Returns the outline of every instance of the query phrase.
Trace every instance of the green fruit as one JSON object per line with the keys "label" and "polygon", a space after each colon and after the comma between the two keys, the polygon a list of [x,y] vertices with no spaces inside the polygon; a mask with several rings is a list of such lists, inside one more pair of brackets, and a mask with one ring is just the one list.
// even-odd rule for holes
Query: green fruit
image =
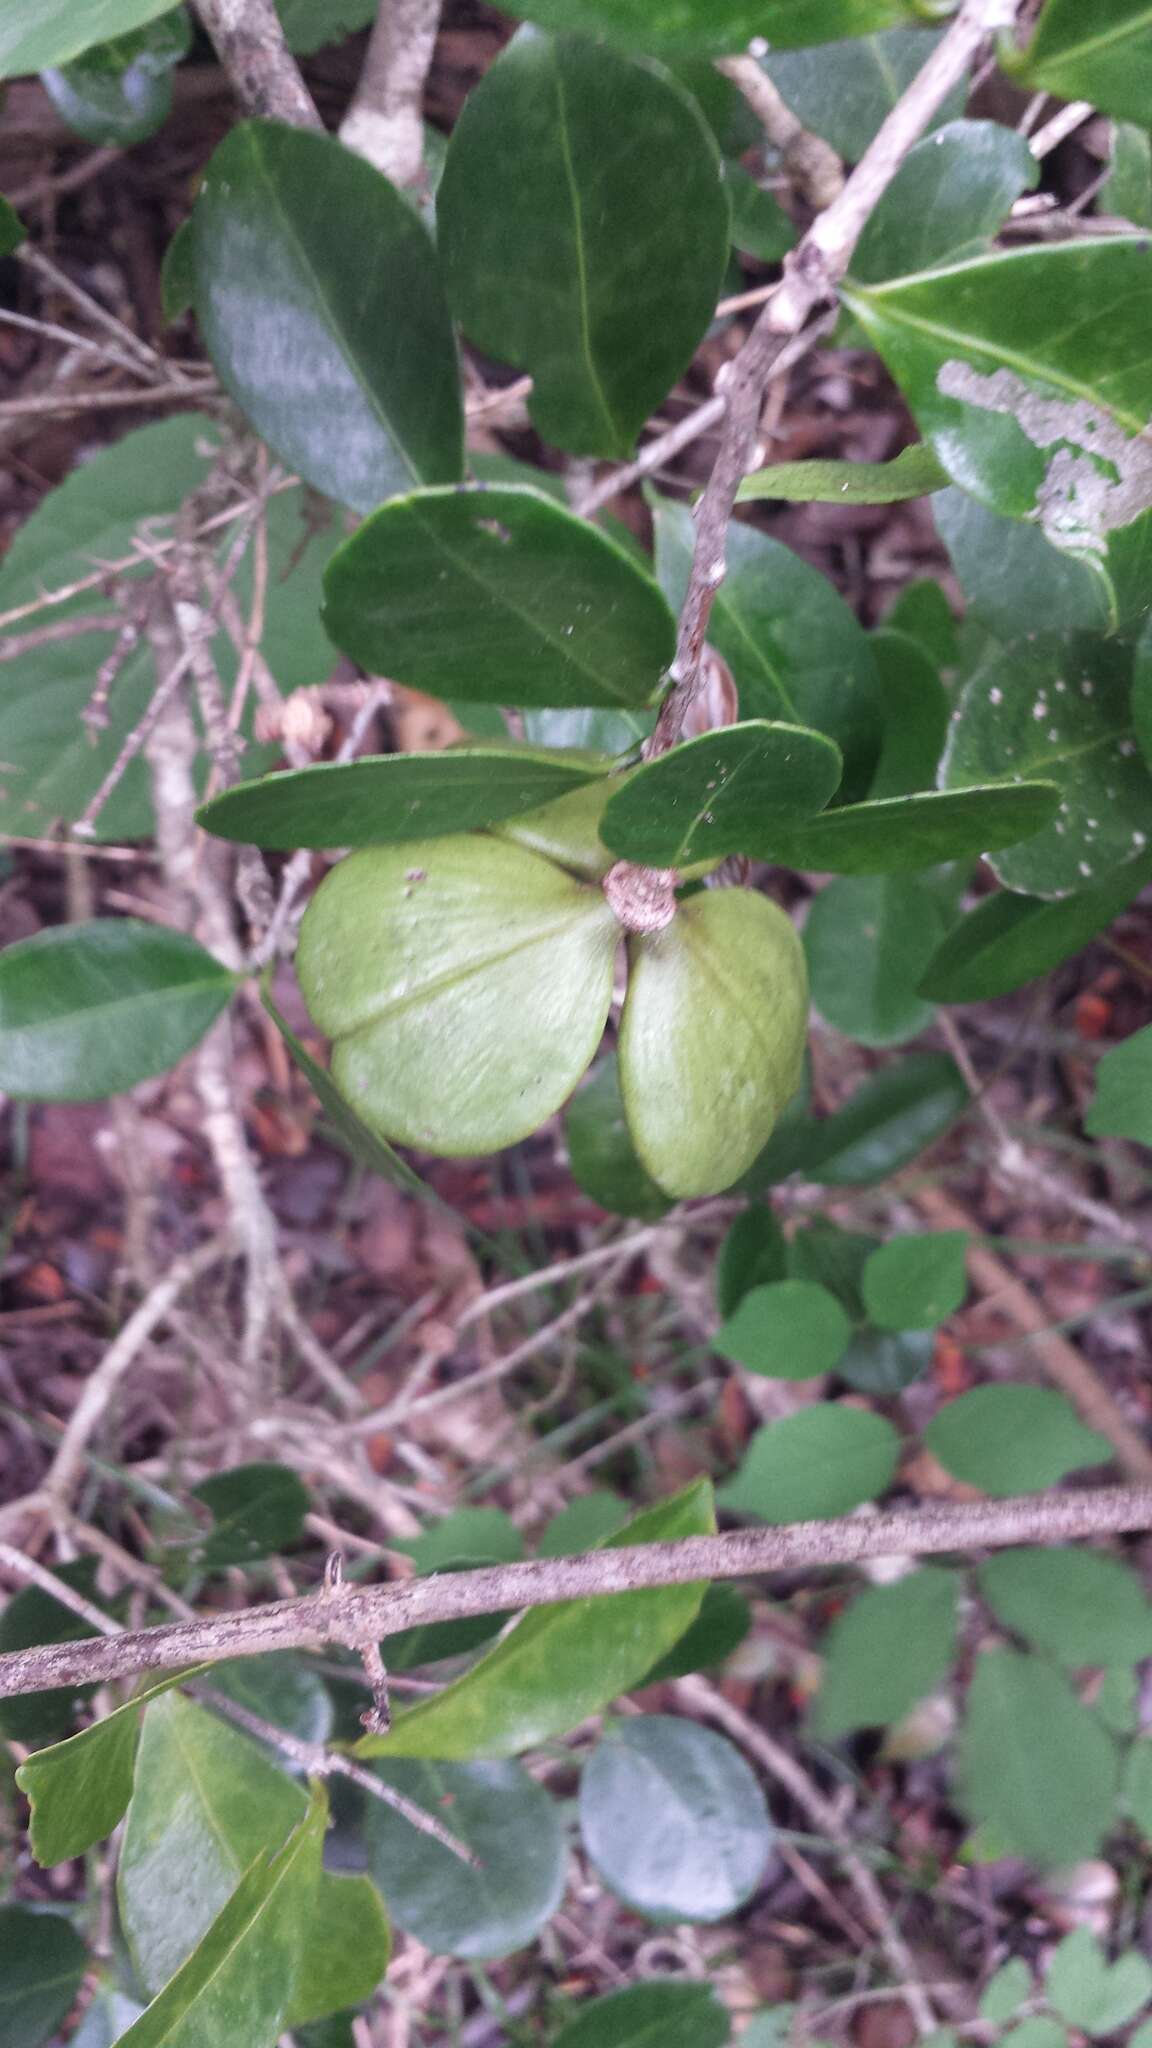
{"label": "green fruit", "polygon": [[807,980],[803,950],[789,918],[763,896],[744,889],[705,891],[680,904],[673,922],[660,932],[629,939],[630,969],[619,1040],[620,1081],[631,1138],[641,1161],[656,1183],[677,1198],[718,1193],[732,1186],[765,1146],[778,1116],[799,1085],[807,1019]]}
{"label": "green fruit", "polygon": [[593,1058],[608,1016],[619,927],[602,894],[531,851],[477,833],[368,848],[347,857],[324,880],[302,921],[297,966],[300,985],[314,1022],[333,1040],[331,1071],[335,1083],[364,1123],[387,1138],[447,1156],[483,1154],[512,1145],[538,1128],[572,1092]]}

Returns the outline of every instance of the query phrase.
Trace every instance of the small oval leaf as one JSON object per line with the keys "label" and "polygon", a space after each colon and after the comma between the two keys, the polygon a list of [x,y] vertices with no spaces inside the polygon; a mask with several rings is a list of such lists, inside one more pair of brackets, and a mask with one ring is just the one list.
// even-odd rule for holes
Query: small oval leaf
{"label": "small oval leaf", "polygon": [[637,768],[607,801],[601,823],[601,836],[620,857],[656,867],[681,869],[698,861],[747,851],[748,840],[760,837],[765,814],[787,821],[810,817],[828,802],[839,784],[843,764],[839,750],[828,737],[806,728],[755,719],[701,735]]}

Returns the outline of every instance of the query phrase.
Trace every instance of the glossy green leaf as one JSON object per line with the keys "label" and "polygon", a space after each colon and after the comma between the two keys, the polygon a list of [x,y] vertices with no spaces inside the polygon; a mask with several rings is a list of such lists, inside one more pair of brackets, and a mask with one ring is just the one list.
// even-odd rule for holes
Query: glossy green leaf
{"label": "glossy green leaf", "polygon": [[764,37],[777,49],[859,35],[907,19],[912,10],[908,0],[518,0],[504,9],[549,28],[578,30],[639,51],[665,48],[712,55],[740,52],[756,36]]}
{"label": "glossy green leaf", "polygon": [[[829,579],[781,544],[749,525],[736,520],[727,535],[727,574],[716,595],[709,624],[709,639],[730,666],[737,685],[741,716],[815,728],[837,742],[845,759],[844,795],[864,795],[874,768],[878,743],[878,684],[867,635]],[[677,612],[684,601],[695,529],[688,507],[658,499],[653,506],[657,571],[664,594]]]}
{"label": "glossy green leaf", "polygon": [[193,1547],[190,1561],[197,1570],[213,1571],[251,1562],[278,1553],[299,1540],[311,1502],[307,1488],[291,1468],[272,1462],[253,1462],[217,1473],[193,1488],[193,1497],[209,1510],[214,1526]]}
{"label": "glossy green leaf", "polygon": [[580,1554],[599,1545],[618,1532],[630,1518],[627,1504],[616,1495],[606,1491],[598,1491],[575,1498],[547,1524],[536,1546],[539,1556],[556,1557]]}
{"label": "glossy green leaf", "polygon": [[868,795],[873,800],[907,795],[934,787],[947,736],[951,703],[940,679],[938,665],[923,646],[903,631],[886,628],[871,634],[871,644],[880,682],[882,729],[880,756]]}
{"label": "glossy green leaf", "polygon": [[355,2014],[340,2013],[302,2028],[298,2027],[293,2030],[293,2038],[297,2048],[357,2048],[354,2029]]}
{"label": "glossy green leaf", "polygon": [[977,1661],[960,1742],[959,1777],[963,1806],[973,1819],[991,1828],[1004,1853],[1024,1856],[1046,1867],[1093,1855],[1110,1822],[1116,1794],[1117,1764],[1114,1743],[1059,1672],[1042,1660],[1003,1648],[982,1652]]}
{"label": "glossy green leaf", "polygon": [[[357,1747],[361,1754],[446,1758],[513,1756],[567,1730],[635,1684],[680,1637],[699,1609],[704,1587],[693,1585],[557,1604],[529,1611],[471,1671],[436,1696],[396,1715],[390,1735],[365,1737]],[[634,1519],[606,1547],[707,1533],[714,1527],[710,1486],[701,1480]]]}
{"label": "glossy green leaf", "polygon": [[390,1145],[356,1116],[325,1069],[315,1060],[288,1025],[265,986],[262,990],[262,1002],[286,1045],[294,1062],[305,1076],[324,1111],[336,1140],[349,1156],[367,1169],[425,1199],[436,1200],[432,1191]]}
{"label": "glossy green leaf", "polygon": [[1059,790],[1048,780],[1006,781],[1004,785],[987,784],[919,793],[842,806],[798,826],[765,824],[755,848],[747,848],[757,857],[800,870],[857,875],[883,874],[918,869],[1031,839],[1051,823],[1059,805]]}
{"label": "glossy green leaf", "polygon": [[15,210],[6,199],[0,196],[0,256],[7,256],[26,239],[27,231]]}
{"label": "glossy green leaf", "polygon": [[[1152,226],[1152,136],[1145,125],[1118,122],[1113,124],[1110,174],[1100,194],[1099,207],[1102,212],[1124,218],[1134,225],[1146,228]],[[1147,123],[1147,108],[1142,108],[1141,123]]]}
{"label": "glossy green leaf", "polygon": [[654,584],[613,541],[536,491],[479,486],[463,490],[422,492],[384,507],[342,547],[326,575],[325,625],[337,645],[370,670],[455,700],[557,706],[641,706],[652,700],[674,650],[674,621]]}
{"label": "glossy green leaf", "polygon": [[285,850],[366,845],[432,837],[479,828],[534,808],[592,779],[596,771],[579,758],[508,743],[502,745],[451,748],[447,751],[367,757],[346,764],[322,763],[233,787],[201,808],[197,821],[219,837]]}
{"label": "glossy green leaf", "polygon": [[1132,1035],[1106,1054],[1096,1069],[1096,1093],[1085,1117],[1085,1130],[1093,1137],[1120,1136],[1152,1145],[1152,1025]]}
{"label": "glossy green leaf", "polygon": [[772,500],[857,505],[883,505],[912,499],[944,488],[950,480],[930,448],[921,442],[907,447],[889,461],[868,463],[819,459],[778,464],[745,475],[737,490],[737,502]]}
{"label": "glossy green leaf", "polygon": [[833,1625],[823,1643],[824,1670],[813,1710],[814,1726],[825,1739],[834,1739],[864,1727],[884,1726],[902,1718],[918,1701],[928,1696],[946,1676],[955,1653],[959,1575],[950,1571],[925,1566],[888,1585],[871,1586],[859,1594]]}
{"label": "glossy green leaf", "polygon": [[162,1679],[76,1735],[28,1758],[17,1772],[17,1781],[32,1808],[29,1835],[33,1855],[40,1864],[49,1867],[80,1855],[112,1834],[128,1805],[132,1790],[142,1713],[149,1702],[207,1667],[197,1667]]}
{"label": "glossy green leaf", "polygon": [[611,1724],[585,1766],[580,1785],[579,1816],[584,1846],[601,1879],[627,1906],[651,1918],[710,1922],[726,1918],[746,1902],[760,1881],[772,1851],[773,1831],[759,1782],[737,1749],[727,1739],[689,1720],[662,1715],[645,1715]]}
{"label": "glossy green leaf", "polygon": [[439,244],[452,308],[469,339],[489,354],[533,374],[530,415],[542,438],[577,454],[625,458],[645,422],[686,369],[713,316],[729,252],[729,212],[718,149],[697,104],[670,74],[592,43],[522,30],[471,92],[452,136],[438,200]]}
{"label": "glossy green leaf", "polygon": [[90,1100],[121,1092],[172,1066],[199,1041],[230,1000],[237,978],[187,935],[130,918],[100,920],[50,928],[0,954],[0,1087],[15,1097],[45,1100]]}
{"label": "glossy green leaf", "polygon": [[400,1814],[373,1799],[367,1805],[365,1828],[371,1873],[397,1924],[432,1952],[482,1960],[502,1956],[527,1945],[560,1904],[565,1883],[566,1843],[558,1807],[546,1790],[515,1762],[442,1763],[381,1758],[373,1768],[386,1783],[439,1817],[478,1859],[471,1868],[436,1841],[413,1829]]}
{"label": "glossy green leaf", "polygon": [[803,934],[813,1005],[833,1028],[869,1047],[897,1044],[917,1035],[931,1020],[933,1008],[916,993],[920,977],[945,929],[937,901],[915,878],[903,876],[843,876],[822,890],[811,906]]}
{"label": "glossy green leaf", "polygon": [[852,1326],[835,1296],[816,1283],[799,1279],[787,1279],[752,1289],[711,1341],[718,1354],[767,1377],[803,1380],[835,1368],[847,1348]]}
{"label": "glossy green leaf", "polygon": [[759,1429],[751,1440],[739,1470],[718,1492],[718,1502],[726,1509],[755,1516],[774,1525],[838,1516],[883,1494],[893,1479],[900,1456],[900,1440],[891,1424],[878,1414],[822,1401]]}
{"label": "glossy green leaf", "polygon": [[1020,67],[1024,80],[1068,101],[1086,99],[1105,113],[1147,124],[1152,97],[1152,9],[1146,0],[1095,0],[1087,9],[1080,0],[1048,0]]}
{"label": "glossy green leaf", "polygon": [[1047,2001],[1068,2024],[1094,2036],[1110,2035],[1140,2015],[1152,1998],[1152,1965],[1133,1949],[1110,1964],[1102,1947],[1087,1927],[1081,1926],[1065,1937],[1054,1950],[1045,1977],[1044,1991]]}
{"label": "glossy green leaf", "polygon": [[968,1103],[968,1092],[955,1064],[947,1055],[923,1052],[886,1066],[862,1084],[844,1107],[815,1125],[812,1156],[805,1159],[804,1171],[824,1185],[865,1185],[888,1177],[917,1157],[949,1127]]}
{"label": "glossy green leaf", "polygon": [[1056,1484],[1071,1471],[1109,1462],[1114,1453],[1106,1438],[1082,1425],[1068,1401],[1056,1391],[1024,1385],[991,1385],[979,1387],[942,1406],[925,1429],[925,1442],[939,1462],[956,1477],[994,1496],[1039,1491]]}
{"label": "glossy green leaf", "polygon": [[[523,1540],[518,1529],[500,1509],[466,1508],[457,1510],[423,1532],[417,1540],[400,1546],[408,1551],[419,1574],[472,1569],[523,1557]],[[419,1624],[388,1638],[388,1668],[403,1671],[448,1657],[469,1653],[499,1631],[511,1617],[508,1613],[472,1617],[441,1623]]]}
{"label": "glossy green leaf", "polygon": [[862,1273],[863,1298],[871,1319],[882,1328],[898,1330],[932,1328],[959,1309],[967,1292],[966,1257],[969,1240],[964,1230],[898,1235],[870,1256]]}
{"label": "glossy green leaf", "polygon": [[798,229],[773,192],[761,184],[738,163],[730,160],[725,163],[725,178],[731,206],[731,240],[733,248],[766,263],[779,262],[798,240]]}
{"label": "glossy green leaf", "polygon": [[1095,567],[1062,553],[1047,540],[1039,526],[997,514],[964,491],[951,487],[934,495],[931,511],[963,592],[968,617],[985,626],[1003,642],[1016,642],[1028,633],[1078,629],[1107,631],[1111,622],[1108,583]]}
{"label": "glossy green leaf", "polygon": [[979,1569],[980,1590],[999,1620],[1036,1648],[1073,1667],[1085,1665],[1121,1666],[1152,1656],[1152,1608],[1136,1576],[1117,1559],[1087,1550],[1037,1548],[1005,1551],[989,1558]]}
{"label": "glossy green leaf", "polygon": [[1106,929],[1152,879],[1152,855],[1126,863],[1095,887],[1053,902],[1001,890],[985,898],[951,928],[927,964],[919,984],[921,992],[937,1002],[957,1003],[987,1001],[1005,994],[1046,973],[1081,950],[1095,936]]}
{"label": "glossy green leaf", "polygon": [[986,660],[965,686],[941,771],[950,790],[999,781],[1011,788],[1021,779],[1050,781],[1059,791],[1058,813],[1017,846],[1002,842],[991,863],[1006,887],[1043,896],[1063,896],[1112,875],[1117,866],[1134,859],[1146,848],[1152,803],[1152,776],[1141,758],[1133,734],[1131,702],[1132,652],[1126,644],[1086,634],[1051,634],[1017,643]]}
{"label": "glossy green leaf", "polygon": [[223,384],[259,433],[293,469],[325,494],[361,513],[416,485],[454,482],[463,473],[462,412],[454,338],[431,243],[413,210],[382,175],[332,137],[264,121],[248,121],[234,128],[209,160],[194,211],[196,308],[205,345]]}
{"label": "glossy green leaf", "polygon": [[762,835],[765,814],[788,821],[809,818],[828,802],[839,784],[843,767],[838,747],[822,734],[796,726],[753,720],[711,731],[683,743],[636,769],[605,805],[600,834],[618,856],[658,868],[683,868],[697,861],[743,852]]}
{"label": "glossy green leaf", "polygon": [[276,0],[277,9],[291,50],[298,55],[309,55],[329,44],[343,40],[352,33],[369,25],[376,13],[375,0]]}
{"label": "glossy green leaf", "polygon": [[718,1582],[707,1587],[698,1615],[673,1648],[644,1676],[643,1688],[693,1673],[715,1669],[724,1664],[752,1629],[752,1615],[748,1602],[729,1585]]}
{"label": "glossy green leaf", "polygon": [[123,2048],[201,2048],[201,2044],[227,2037],[238,2048],[273,2048],[291,2013],[303,1939],[312,1922],[327,1822],[327,1800],[317,1788],[303,1818],[274,1857],[260,1849],[193,1951],[123,2039]]}
{"label": "glossy green leaf", "polygon": [[744,1297],[754,1288],[779,1281],[787,1277],[788,1247],[779,1222],[769,1206],[756,1204],[750,1206],[735,1218],[722,1243],[716,1261],[715,1283],[717,1306],[722,1319],[732,1317]]}
{"label": "glossy green leaf", "polygon": [[708,1983],[658,1977],[594,1999],[577,2009],[555,2037],[552,2048],[657,2048],[725,2048],[729,2040],[730,2016]]}
{"label": "glossy green leaf", "polygon": [[[90,1623],[38,1587],[28,1584],[12,1595],[0,1612],[0,1654],[49,1644],[81,1640],[97,1633]],[[77,1700],[88,1696],[93,1689],[70,1686],[0,1700],[0,1735],[24,1744],[50,1742],[70,1729]],[[72,1589],[93,1600],[97,1599],[95,1558],[89,1556],[56,1566],[57,1575]]]}
{"label": "glossy green leaf", "polygon": [[[988,257],[887,285],[848,288],[844,296],[907,395],[918,423],[953,480],[995,510],[1018,519],[1037,518],[1050,541],[1073,554],[1099,559],[1110,532],[1128,525],[1152,504],[1152,462],[1143,437],[1152,397],[1146,335],[1152,256],[1144,239],[1118,237],[1096,242],[1082,240]],[[1102,327],[1100,307],[1112,309]]]}
{"label": "glossy green leaf", "polygon": [[460,836],[363,850],[333,868],[312,901],[302,924],[296,970],[312,1017],[333,1041],[332,1079],[358,1117],[385,1138],[454,1156],[494,1151],[525,1137],[559,1107],[589,1066],[608,1018],[618,926],[600,890],[586,887],[536,855],[494,839]]}
{"label": "glossy green leaf", "polygon": [[61,68],[46,68],[40,80],[58,114],[76,134],[97,146],[128,147],[160,129],[172,108],[172,72],[190,48],[191,34],[188,18],[182,7],[110,43],[97,46]]}
{"label": "glossy green leaf", "polygon": [[227,1659],[211,1667],[210,1687],[272,1725],[305,1742],[326,1742],[332,1733],[334,1717],[333,1700],[323,1680],[299,1652],[267,1652],[258,1656]]}
{"label": "glossy green leaf", "polygon": [[627,1127],[616,1054],[608,1053],[597,1064],[573,1098],[565,1114],[565,1133],[572,1176],[590,1198],[609,1213],[651,1221],[667,1213],[672,1201],[646,1171],[637,1154]]}
{"label": "glossy green leaf", "polygon": [[66,2018],[80,1988],[89,1962],[85,1942],[61,1913],[46,1908],[10,1903],[0,1906],[0,2030],[14,2048],[40,2048]]}
{"label": "glossy green leaf", "polygon": [[[935,672],[956,667],[960,659],[958,627],[951,603],[940,583],[928,578],[920,578],[906,585],[882,621],[881,632],[885,639],[911,639],[924,652]],[[949,499],[966,504],[976,504],[949,485]],[[873,634],[872,643],[875,651],[880,634]],[[1013,524],[1009,530],[1016,532],[1022,530]],[[885,695],[889,687],[886,677]]]}
{"label": "glossy green leaf", "polygon": [[23,0],[0,0],[0,78],[18,76],[68,62],[89,48],[125,34],[169,11],[173,0],[85,0],[80,8],[74,0],[39,0],[31,12]]}
{"label": "glossy green leaf", "polygon": [[616,857],[600,838],[600,824],[608,797],[621,785],[619,776],[600,776],[541,807],[508,819],[492,828],[496,836],[527,848],[582,879],[602,882]]}
{"label": "glossy green leaf", "polygon": [[979,2008],[980,2016],[995,2025],[1002,2025],[1012,2018],[1018,2009],[1033,1998],[1035,1986],[1032,1972],[1027,1962],[1021,1957],[1014,1957],[993,1973],[981,1995]]}
{"label": "glossy green leaf", "polygon": [[1034,188],[1040,169],[1025,137],[995,121],[960,120],[942,126],[911,149],[864,228],[851,261],[851,278],[859,283],[871,284],[940,268],[983,252],[1022,192]]}
{"label": "glossy green leaf", "polygon": [[[655,725],[655,710],[627,711],[584,709],[527,709],[523,714],[524,737],[533,745],[587,749],[608,755],[618,756],[634,752]],[[471,709],[465,706],[465,717],[472,715]]]}
{"label": "glossy green leaf", "polygon": [[[148,1706],[144,1717],[118,1875],[121,1922],[142,1982],[154,1993],[188,1963],[254,1862],[275,1851],[306,1818],[307,1801],[303,1789],[273,1762],[259,1745],[208,1710],[171,1691]],[[324,1874],[309,1903],[307,1941],[299,1928],[294,1937],[290,2017],[302,2022],[367,1998],[385,1971],[389,1952],[388,1931],[380,1903],[368,1879]],[[332,1929],[340,1928],[340,1949],[333,1969]],[[173,1912],[173,1895],[180,1897],[180,1913]]]}
{"label": "glossy green leaf", "polygon": [[[763,30],[774,46],[760,62],[804,128],[823,137],[840,156],[853,164],[860,159],[881,124],[937,46],[941,32],[922,26],[914,28],[892,28],[878,34],[846,33],[846,40],[793,50],[781,50],[778,38]],[[942,122],[962,113],[965,89],[955,87],[935,119]]]}
{"label": "glossy green leaf", "polygon": [[719,1192],[732,1185],[753,1162],[799,1082],[807,1025],[807,987],[802,948],[789,918],[765,897],[745,889],[708,890],[682,903],[667,929],[629,940],[629,977],[619,1035],[620,1082],[630,1134],[646,1170],[667,1193],[684,1197]]}

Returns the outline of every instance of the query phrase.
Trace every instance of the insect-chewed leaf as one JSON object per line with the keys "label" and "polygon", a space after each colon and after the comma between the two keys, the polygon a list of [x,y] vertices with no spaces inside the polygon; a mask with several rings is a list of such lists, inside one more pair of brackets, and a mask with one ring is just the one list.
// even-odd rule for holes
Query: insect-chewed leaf
{"label": "insect-chewed leaf", "polygon": [[807,981],[802,948],[789,919],[763,896],[744,890],[717,890],[688,899],[664,931],[629,940],[630,972],[620,1032],[620,1077],[629,1129],[641,1161],[658,1185],[677,1197],[714,1193],[733,1185],[764,1147],[780,1112],[798,1087],[806,1031]]}
{"label": "insect-chewed leaf", "polygon": [[297,965],[304,996],[317,1025],[333,1039],[332,1076],[360,1118],[387,1138],[452,1156],[495,1151],[529,1134],[564,1101],[590,1063],[608,1017],[618,925],[602,894],[532,853],[492,838],[458,836],[363,850],[335,867],[315,896],[303,921]]}

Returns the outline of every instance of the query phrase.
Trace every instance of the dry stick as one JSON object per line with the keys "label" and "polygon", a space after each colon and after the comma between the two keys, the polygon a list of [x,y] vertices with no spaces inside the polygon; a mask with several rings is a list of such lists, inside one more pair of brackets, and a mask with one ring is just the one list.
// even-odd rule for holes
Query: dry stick
{"label": "dry stick", "polygon": [[[1085,1423],[1105,1437],[1113,1447],[1118,1466],[1134,1481],[1152,1483],[1152,1448],[1126,1419],[1090,1365],[1062,1334],[1048,1328],[1048,1319],[1025,1284],[988,1248],[972,1242],[968,1248],[968,1267],[974,1281],[988,1296],[994,1298],[1017,1328],[1031,1336],[1036,1354],[1048,1377],[1068,1396]],[[911,1199],[936,1227],[971,1234],[972,1220],[946,1193],[934,1188],[923,1188]]]}
{"label": "dry stick", "polygon": [[314,130],[323,130],[323,123],[287,43],[274,0],[197,0],[197,11],[239,99],[246,112]]}
{"label": "dry stick", "polygon": [[96,355],[102,360],[137,376],[150,377],[154,373],[136,358],[126,352],[97,341],[51,322],[28,316],[7,308],[0,308],[0,323],[53,340],[78,351]]}
{"label": "dry stick", "polygon": [[214,379],[195,383],[142,386],[136,391],[112,390],[100,392],[89,389],[71,393],[64,391],[0,402],[0,419],[146,405],[176,401],[184,402],[199,401],[220,395],[220,388]]}
{"label": "dry stick", "polygon": [[128,734],[119,753],[81,815],[72,826],[73,837],[85,838],[94,834],[95,822],[121,780],[131,762],[154,734],[175,698],[190,664],[185,654],[173,663],[154,694],[143,716]]}
{"label": "dry stick", "polygon": [[716,60],[716,69],[731,80],[763,127],[769,144],[779,152],[785,174],[799,195],[817,211],[829,206],[839,195],[845,183],[843,167],[835,151],[823,139],[805,130],[759,62],[751,55]]}
{"label": "dry stick", "polygon": [[418,186],[423,176],[423,100],[425,83],[434,52],[440,12],[440,0],[381,0],[355,95],[340,128],[340,139],[401,187]]}
{"label": "dry stick", "polygon": [[7,1543],[0,1542],[0,1566],[22,1580],[35,1586],[83,1620],[99,1635],[111,1636],[121,1633],[121,1625],[113,1620],[55,1573]]}
{"label": "dry stick", "polygon": [[932,2032],[938,2023],[906,1943],[894,1921],[875,1876],[855,1851],[849,1834],[834,1806],[827,1800],[794,1757],[703,1678],[689,1677],[675,1681],[676,1697],[695,1714],[712,1718],[765,1769],[806,1813],[814,1828],[835,1843],[847,1878],[880,1943],[917,2027],[924,2035]]}
{"label": "dry stick", "polygon": [[38,247],[26,243],[16,252],[18,260],[66,297],[96,324],[112,335],[138,366],[153,378],[183,387],[187,381],[183,372],[137,334],[80,285]]}
{"label": "dry stick", "polygon": [[121,632],[120,622],[113,614],[103,612],[54,622],[20,635],[11,635],[0,642],[0,665],[12,661],[50,645],[58,644],[94,632]]}
{"label": "dry stick", "polygon": [[365,1588],[353,1584],[189,1624],[167,1624],[97,1643],[56,1643],[0,1656],[0,1698],[63,1685],[106,1681],[135,1673],[287,1649],[317,1649],[334,1643],[358,1651],[410,1626],[672,1585],[848,1565],[878,1557],[940,1554],[1144,1531],[1152,1528],[1152,1486],[1128,1486],[899,1509],[869,1517],[856,1516],[595,1551],[570,1559],[540,1559]]}

